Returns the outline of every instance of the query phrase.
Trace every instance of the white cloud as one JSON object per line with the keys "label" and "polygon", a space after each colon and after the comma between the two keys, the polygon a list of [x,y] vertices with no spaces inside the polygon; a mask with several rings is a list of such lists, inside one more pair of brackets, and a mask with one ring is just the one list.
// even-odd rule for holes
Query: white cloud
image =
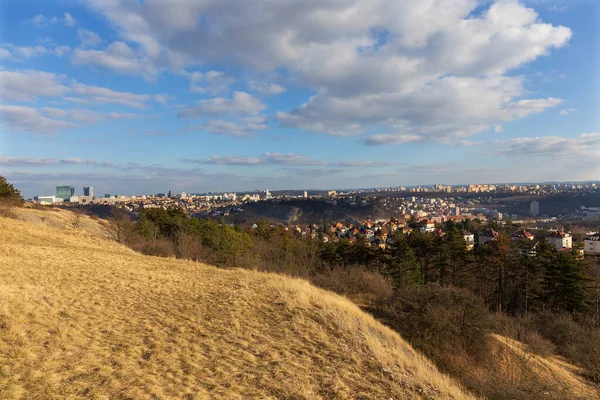
{"label": "white cloud", "polygon": [[452,146],[455,147],[471,147],[483,145],[486,142],[481,141],[461,140],[460,140],[452,143]]}
{"label": "white cloud", "polygon": [[8,50],[4,48],[0,48],[0,60],[3,60],[12,58],[12,54]]}
{"label": "white cloud", "polygon": [[41,97],[57,97],[66,96],[65,99],[74,102],[88,104],[116,104],[141,109],[145,108],[152,97],[150,95],[116,91],[106,88],[84,84],[73,81],[70,86],[63,83],[67,80],[65,76],[47,72],[31,70],[0,70],[0,101],[34,101]]}
{"label": "white cloud", "polygon": [[80,97],[70,97],[66,99],[74,102],[89,103],[101,103],[116,104],[141,109],[148,107],[145,103],[151,100],[151,96],[146,94],[138,94],[127,92],[121,92],[102,87],[88,85],[76,82],[73,82],[70,91],[71,95],[82,96]]}
{"label": "white cloud", "polygon": [[27,158],[7,156],[0,156],[0,165],[3,166],[13,167],[30,166],[44,166],[58,163],[56,159],[48,158]]}
{"label": "white cloud", "polygon": [[106,167],[113,167],[112,163],[105,161],[100,161],[78,158],[79,157],[61,159],[51,158],[32,158],[22,157],[0,156],[0,165],[8,167],[27,167],[46,166],[63,164],[70,165],[92,165]]}
{"label": "white cloud", "polygon": [[497,133],[501,133],[504,132],[504,128],[500,125],[495,125],[494,127],[494,131]]}
{"label": "white cloud", "polygon": [[194,72],[189,75],[190,81],[190,91],[197,93],[210,93],[214,94],[227,91],[230,85],[236,82],[234,78],[224,73],[225,72],[211,70],[205,73],[199,72]]}
{"label": "white cloud", "polygon": [[65,13],[64,16],[64,25],[70,27],[74,26],[76,24],[76,20],[68,13]]}
{"label": "white cloud", "polygon": [[381,167],[397,165],[404,164],[401,162],[396,162],[374,161],[350,160],[344,160],[346,161],[341,161],[333,163],[334,165],[342,167],[359,167],[363,168],[368,167]]}
{"label": "white cloud", "polygon": [[184,109],[178,113],[179,118],[201,118],[213,115],[222,115],[237,116],[254,115],[259,113],[267,107],[257,98],[245,92],[235,91],[231,99],[227,98],[215,98],[197,101],[195,106]]}
{"label": "white cloud", "polygon": [[572,138],[556,136],[548,136],[531,138],[526,137],[494,142],[493,152],[509,156],[540,156],[556,158],[570,158],[583,160],[587,158],[588,162],[597,163],[600,159],[600,133],[585,133]]}
{"label": "white cloud", "polygon": [[286,89],[282,86],[278,84],[261,81],[253,80],[248,81],[248,88],[253,91],[255,91],[264,95],[278,95],[286,92]]}
{"label": "white cloud", "polygon": [[156,94],[155,96],[154,94],[154,99],[159,103],[164,106],[168,106],[170,102],[175,100],[175,96],[170,95],[166,94]]}
{"label": "white cloud", "polygon": [[207,159],[191,160],[185,160],[188,162],[203,164],[230,165],[282,165],[305,166],[325,165],[325,162],[311,159],[305,156],[288,153],[288,154],[268,152],[259,157],[243,157],[221,156],[214,156]]}
{"label": "white cloud", "polygon": [[80,28],[77,32],[77,37],[83,47],[95,47],[101,44],[102,40],[98,34],[92,31]]}
{"label": "white cloud", "polygon": [[0,46],[0,59],[6,59],[19,62],[29,58],[37,57],[45,55],[52,55],[60,57],[70,52],[71,48],[67,46],[59,46],[55,44],[51,44],[46,46],[42,45],[30,46],[17,46],[11,43],[6,43],[1,45]]}
{"label": "white cloud", "polygon": [[206,122],[195,126],[191,126],[188,130],[201,129],[211,133],[227,135],[232,136],[238,136],[253,137],[255,134],[255,130],[248,127],[240,123],[230,121],[222,120],[210,120]]}
{"label": "white cloud", "polygon": [[46,72],[30,70],[16,70],[12,71],[4,70],[0,70],[0,98],[1,101],[32,101],[39,97],[54,97],[63,95],[70,89],[60,82],[66,79],[64,76]]}
{"label": "white cloud", "polygon": [[568,6],[563,6],[553,5],[548,8],[550,11],[557,12],[563,12],[567,10],[568,8]]}
{"label": "white cloud", "polygon": [[51,118],[81,123],[94,123],[103,120],[107,120],[111,119],[118,120],[140,117],[138,114],[126,113],[119,113],[113,112],[105,113],[81,109],[63,109],[48,107],[42,107],[41,109],[45,115]]}
{"label": "white cloud", "polygon": [[[416,140],[461,139],[488,130],[501,123],[521,118],[557,105],[561,100],[550,98],[528,99],[523,78],[503,75],[566,44],[572,35],[570,29],[541,22],[536,12],[515,0],[500,0],[483,4],[475,0],[430,0],[419,2],[403,0],[376,0],[360,2],[289,0],[275,4],[268,0],[240,2],[229,0],[154,2],[132,2],[121,0],[98,2],[89,0],[89,6],[102,14],[118,28],[123,40],[137,44],[141,53],[156,70],[166,67],[165,54],[176,55],[177,66],[200,63],[229,64],[264,75],[281,70],[295,84],[313,89],[317,94],[306,103],[278,116],[284,126],[341,136],[379,132],[380,136],[370,141],[403,142],[411,134]],[[282,90],[249,81],[248,89],[257,91]],[[113,69],[127,72],[127,68],[113,65]]]}
{"label": "white cloud", "polygon": [[259,158],[251,157],[242,157],[220,156],[213,156],[208,159],[204,160],[187,160],[190,162],[202,164],[227,165],[258,165],[262,163]]}
{"label": "white cloud", "polygon": [[364,140],[363,143],[366,145],[376,145],[397,144],[401,144],[411,142],[419,141],[423,139],[423,137],[418,135],[408,134],[397,134],[393,135],[389,134],[376,134]]}
{"label": "white cloud", "polygon": [[559,112],[559,115],[564,116],[572,113],[578,111],[578,109],[574,108],[570,108],[568,109],[564,109]]}
{"label": "white cloud", "polygon": [[37,14],[33,17],[24,21],[25,24],[29,24],[34,26],[38,28],[45,28],[57,23],[62,22],[65,26],[70,27],[74,26],[76,24],[76,20],[69,13],[65,13],[62,18],[54,16],[46,16],[42,14]]}
{"label": "white cloud", "polygon": [[64,129],[71,128],[75,126],[72,122],[56,120],[49,118],[43,115],[36,109],[28,107],[5,105],[0,105],[0,123],[4,126],[13,131],[19,131],[49,133]]}
{"label": "white cloud", "polygon": [[301,167],[312,166],[324,166],[326,165],[334,167],[359,167],[363,168],[370,167],[384,167],[398,165],[402,165],[404,162],[371,161],[361,160],[346,160],[335,162],[328,162],[312,159],[305,156],[288,153],[289,154],[279,153],[270,153],[268,152],[258,157],[213,156],[207,159],[199,159],[195,160],[185,159],[186,162],[201,164],[230,165],[246,165],[250,166],[263,165],[281,165]]}
{"label": "white cloud", "polygon": [[72,61],[76,64],[82,64],[93,65],[114,70],[118,72],[129,74],[141,74],[146,77],[152,77],[157,73],[157,69],[147,57],[139,53],[123,42],[113,42],[105,50],[81,49],[77,49],[73,52]]}
{"label": "white cloud", "polygon": [[57,23],[60,20],[56,17],[52,17],[46,16],[42,14],[38,14],[33,17],[24,21],[25,24],[30,24],[36,27],[40,28],[44,28],[50,25]]}
{"label": "white cloud", "polygon": [[265,153],[263,156],[265,160],[265,163],[271,164],[286,165],[306,166],[309,165],[321,165],[325,164],[323,161],[312,160],[305,156],[297,155],[293,154],[273,153]]}

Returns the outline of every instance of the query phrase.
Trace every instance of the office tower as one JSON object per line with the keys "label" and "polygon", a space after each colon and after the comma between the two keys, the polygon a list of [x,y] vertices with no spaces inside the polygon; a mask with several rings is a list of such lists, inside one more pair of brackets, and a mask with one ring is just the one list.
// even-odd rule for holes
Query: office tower
{"label": "office tower", "polygon": [[93,191],[93,187],[91,186],[87,186],[89,187],[83,187],[83,190],[84,196],[88,196],[92,197],[94,196]]}
{"label": "office tower", "polygon": [[69,201],[72,196],[74,196],[75,191],[74,187],[68,186],[57,186],[56,189],[56,197],[59,198],[63,199],[63,201]]}

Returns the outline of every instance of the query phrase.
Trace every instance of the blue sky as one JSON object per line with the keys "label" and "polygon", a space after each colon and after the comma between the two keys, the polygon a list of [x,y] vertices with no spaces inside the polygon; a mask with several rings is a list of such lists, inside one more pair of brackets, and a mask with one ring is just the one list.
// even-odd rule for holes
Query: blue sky
{"label": "blue sky", "polygon": [[6,0],[0,6],[0,171],[28,197],[53,193],[55,185],[94,186],[96,193],[134,194],[179,191],[187,192],[369,187],[405,185],[600,179],[599,49],[600,3],[593,0],[457,1],[434,0],[308,1],[300,0],[237,0],[173,1],[148,0],[54,1]]}

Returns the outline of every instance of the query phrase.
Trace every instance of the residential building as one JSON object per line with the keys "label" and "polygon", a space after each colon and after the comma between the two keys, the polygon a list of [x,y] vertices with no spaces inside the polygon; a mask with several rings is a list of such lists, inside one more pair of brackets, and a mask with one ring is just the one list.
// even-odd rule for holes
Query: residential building
{"label": "residential building", "polygon": [[554,231],[545,239],[554,244],[557,249],[572,249],[572,238],[571,234],[558,231]]}
{"label": "residential building", "polygon": [[590,234],[585,237],[584,242],[584,254],[589,255],[591,255],[600,254],[600,233],[596,233],[594,234]]}
{"label": "residential building", "polygon": [[531,217],[537,217],[539,214],[539,202],[535,200],[531,202],[530,207],[530,213]]}
{"label": "residential building", "polygon": [[435,224],[433,221],[427,220],[422,220],[420,224],[420,231],[424,233],[429,232],[434,232],[435,230]]}
{"label": "residential building", "polygon": [[464,231],[463,233],[463,237],[466,243],[467,249],[467,250],[471,250],[474,246],[475,242],[475,236],[474,234],[470,232]]}
{"label": "residential building", "polygon": [[481,245],[494,240],[499,236],[498,232],[492,229],[488,229],[478,235],[478,244]]}
{"label": "residential building", "polygon": [[518,241],[522,239],[533,240],[534,240],[534,235],[525,230],[519,230],[511,235],[512,240],[514,241]]}
{"label": "residential building", "polygon": [[93,197],[94,196],[93,187],[91,186],[87,186],[89,187],[83,187],[83,192],[85,197],[86,196]]}
{"label": "residential building", "polygon": [[89,204],[92,202],[93,198],[92,196],[78,196],[79,202],[79,204]]}
{"label": "residential building", "polygon": [[75,193],[75,191],[74,187],[70,186],[57,186],[56,189],[56,197],[59,198],[63,199],[63,201],[69,201],[71,197],[73,197]]}
{"label": "residential building", "polygon": [[537,254],[537,247],[539,246],[539,242],[537,241],[526,241],[524,242],[520,242],[518,246],[519,248],[519,253],[524,256],[531,257],[535,257]]}

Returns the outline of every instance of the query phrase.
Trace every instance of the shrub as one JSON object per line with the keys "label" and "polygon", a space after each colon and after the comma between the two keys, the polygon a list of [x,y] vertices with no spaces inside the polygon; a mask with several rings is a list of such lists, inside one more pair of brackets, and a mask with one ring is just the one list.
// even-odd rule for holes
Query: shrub
{"label": "shrub", "polygon": [[468,291],[463,289],[433,285],[428,285],[423,287],[407,287],[401,288],[384,304],[379,306],[374,312],[381,316],[387,324],[398,331],[414,345],[438,362],[441,367],[447,371],[455,371],[457,366],[452,365],[452,361],[458,359],[457,354],[464,354],[477,358],[483,358],[488,354],[489,332],[492,326],[492,321],[485,305],[480,299]]}
{"label": "shrub", "polygon": [[389,298],[393,293],[393,289],[389,280],[378,272],[368,270],[363,267],[356,267],[347,268],[335,268],[315,275],[309,280],[315,285],[324,289],[329,290],[348,297],[356,303],[364,305],[369,304],[380,304]]}
{"label": "shrub", "polygon": [[585,374],[591,379],[600,384],[600,329],[596,328],[593,324],[584,319],[577,322],[571,314],[558,314],[546,312],[538,314],[534,319],[536,325],[541,335],[550,340],[556,347],[556,352],[562,355],[581,367],[585,369]]}

